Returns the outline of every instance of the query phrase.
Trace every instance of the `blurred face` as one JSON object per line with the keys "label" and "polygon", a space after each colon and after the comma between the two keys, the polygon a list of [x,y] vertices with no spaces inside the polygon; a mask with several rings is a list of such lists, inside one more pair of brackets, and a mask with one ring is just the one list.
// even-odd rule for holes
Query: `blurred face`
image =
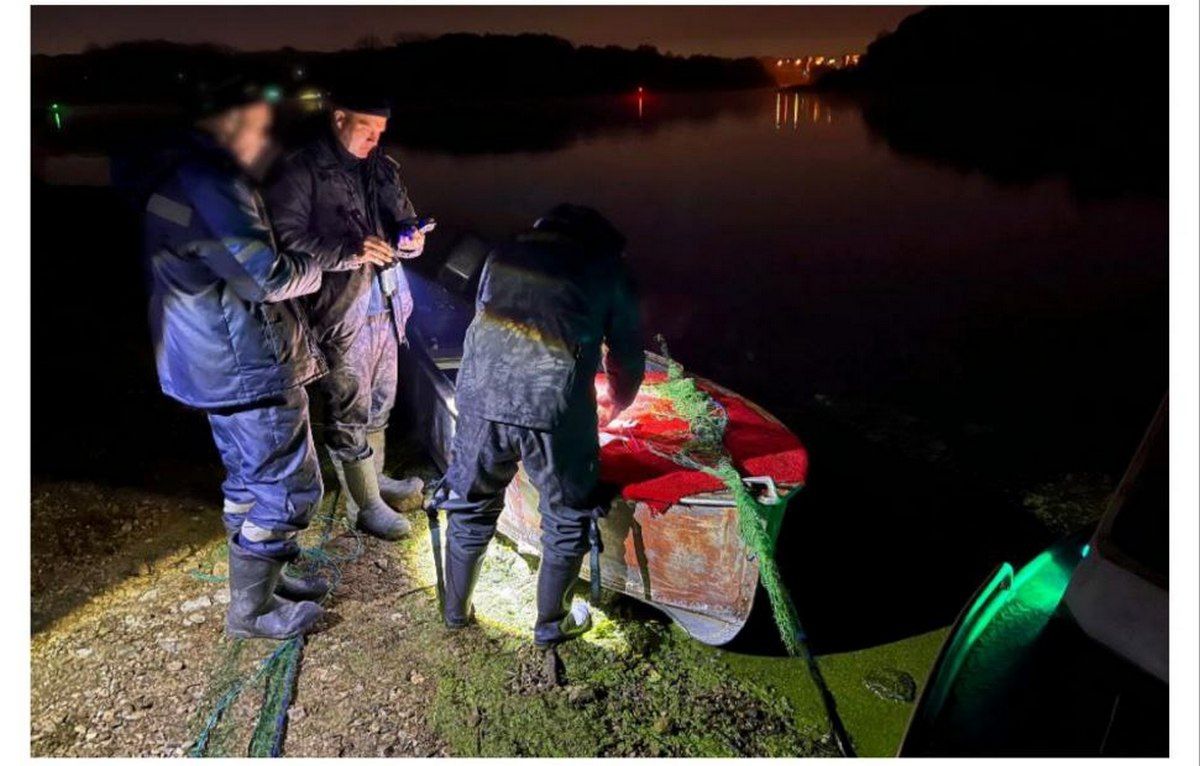
{"label": "blurred face", "polygon": [[272,122],[272,108],[265,102],[259,102],[229,110],[213,119],[209,128],[217,140],[235,159],[241,167],[248,170],[254,167],[263,156],[270,143],[270,130]]}
{"label": "blurred face", "polygon": [[366,158],[378,144],[387,126],[387,118],[379,116],[338,109],[333,111],[333,123],[334,131],[341,145],[352,155],[361,159]]}

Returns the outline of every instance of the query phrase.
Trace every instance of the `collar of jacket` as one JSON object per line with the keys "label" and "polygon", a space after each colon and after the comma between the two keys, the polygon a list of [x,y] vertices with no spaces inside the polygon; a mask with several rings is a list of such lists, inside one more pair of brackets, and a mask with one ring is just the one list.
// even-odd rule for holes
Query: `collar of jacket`
{"label": "collar of jacket", "polygon": [[355,159],[360,167],[365,167],[373,172],[377,172],[382,152],[381,148],[377,147],[365,158],[358,160],[348,153],[342,146],[331,130],[326,130],[323,136],[314,143],[313,152],[315,162],[321,170],[342,170],[348,173],[352,172],[356,166],[347,160]]}
{"label": "collar of jacket", "polygon": [[203,158],[241,178],[245,175],[233,156],[223,147],[216,140],[211,134],[197,128],[192,128],[187,132],[185,139],[188,149],[198,157]]}

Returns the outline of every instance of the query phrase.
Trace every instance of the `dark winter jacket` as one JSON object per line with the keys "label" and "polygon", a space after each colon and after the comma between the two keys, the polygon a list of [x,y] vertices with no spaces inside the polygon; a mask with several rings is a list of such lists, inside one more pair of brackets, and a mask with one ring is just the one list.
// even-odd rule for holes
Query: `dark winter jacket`
{"label": "dark winter jacket", "polygon": [[[395,246],[403,224],[416,216],[394,161],[377,148],[365,159],[366,183],[355,177],[359,169],[347,167],[343,152],[331,132],[312,141],[280,162],[267,185],[266,199],[276,234],[283,249],[312,258],[326,272],[321,290],[303,301],[321,348],[332,365],[347,356],[359,328],[365,323],[372,279],[377,279],[378,269],[372,266],[350,267],[349,260],[360,251],[364,237],[372,233]],[[392,294],[392,309],[400,342],[405,340],[404,324],[412,310],[412,296],[401,266],[396,266],[398,289]]]}
{"label": "dark winter jacket", "polygon": [[456,405],[460,413],[539,430],[552,430],[564,421],[592,417],[596,407],[594,377],[603,359],[615,403],[623,408],[633,401],[644,375],[644,355],[637,305],[625,264],[619,253],[604,253],[585,249],[563,235],[534,231],[492,253],[485,264],[477,297],[476,313],[465,338],[463,359],[456,386]]}
{"label": "dark winter jacket", "polygon": [[319,289],[322,271],[305,258],[277,251],[260,199],[229,156],[208,137],[198,132],[188,135],[178,159],[147,200],[144,221],[144,245],[151,279],[150,320],[158,373],[163,392],[186,404],[203,408],[219,408],[256,402],[308,383],[326,372],[325,363],[293,299]]}

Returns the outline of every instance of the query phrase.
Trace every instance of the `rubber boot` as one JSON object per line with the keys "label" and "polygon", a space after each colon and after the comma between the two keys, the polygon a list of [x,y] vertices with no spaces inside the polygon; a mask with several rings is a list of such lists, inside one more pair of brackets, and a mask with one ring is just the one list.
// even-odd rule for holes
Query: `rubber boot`
{"label": "rubber boot", "polygon": [[584,602],[571,607],[571,592],[578,576],[582,562],[582,556],[567,560],[543,557],[538,571],[537,592],[537,621],[534,628],[534,643],[539,647],[545,648],[579,637],[591,628],[591,615]]}
{"label": "rubber boot", "polygon": [[322,607],[310,601],[293,602],[282,598],[275,593],[283,563],[252,555],[232,541],[229,547],[230,602],[227,615],[226,632],[229,636],[241,638],[257,638],[286,639],[308,632],[323,614]]}
{"label": "rubber boot", "polygon": [[384,540],[397,540],[411,533],[411,524],[407,519],[390,508],[381,498],[373,458],[369,456],[360,460],[343,463],[342,467],[345,475],[345,485],[349,495],[354,501],[358,509],[354,523],[357,529]]}
{"label": "rubber boot", "polygon": [[[297,601],[303,600],[316,601],[324,597],[329,591],[330,585],[327,579],[317,573],[310,574],[290,575],[285,569],[281,571],[275,590],[276,594],[288,600]],[[227,532],[227,541],[232,548],[234,536],[240,531],[241,519],[253,508],[253,503],[238,503],[225,499],[222,520]]]}
{"label": "rubber boot", "polygon": [[307,573],[289,574],[286,566],[281,572],[275,591],[277,595],[292,601],[318,601],[324,598],[330,591],[330,584],[327,578],[317,573]]}
{"label": "rubber boot", "polygon": [[474,554],[468,554],[453,551],[453,546],[446,545],[445,580],[444,623],[451,629],[464,628],[473,621],[474,613],[471,598],[481,570],[484,551]]}
{"label": "rubber boot", "polygon": [[423,500],[424,483],[418,476],[399,480],[387,476],[384,471],[386,448],[385,432],[380,430],[367,433],[368,443],[372,451],[381,496],[388,505],[399,511],[414,510],[420,506]]}
{"label": "rubber boot", "polygon": [[346,516],[351,526],[357,528],[358,506],[351,494],[347,486],[343,464],[336,456],[332,450],[328,450],[328,453],[338,479],[346,505]]}

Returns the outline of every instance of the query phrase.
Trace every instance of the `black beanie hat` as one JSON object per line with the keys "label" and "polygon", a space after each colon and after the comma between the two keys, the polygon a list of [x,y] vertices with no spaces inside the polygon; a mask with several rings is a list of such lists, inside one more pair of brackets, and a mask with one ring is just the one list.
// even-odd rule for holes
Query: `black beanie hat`
{"label": "black beanie hat", "polygon": [[232,109],[254,103],[261,102],[273,103],[278,100],[278,90],[273,88],[265,88],[260,84],[238,74],[220,81],[200,83],[193,95],[192,114],[197,119],[211,116]]}
{"label": "black beanie hat", "polygon": [[391,114],[391,103],[389,98],[380,92],[364,88],[345,88],[336,90],[332,93],[331,100],[334,107],[353,112],[389,118]]}
{"label": "black beanie hat", "polygon": [[566,236],[595,251],[619,253],[625,248],[625,238],[614,226],[597,211],[589,207],[562,203],[549,210],[534,223],[534,230],[556,232]]}

